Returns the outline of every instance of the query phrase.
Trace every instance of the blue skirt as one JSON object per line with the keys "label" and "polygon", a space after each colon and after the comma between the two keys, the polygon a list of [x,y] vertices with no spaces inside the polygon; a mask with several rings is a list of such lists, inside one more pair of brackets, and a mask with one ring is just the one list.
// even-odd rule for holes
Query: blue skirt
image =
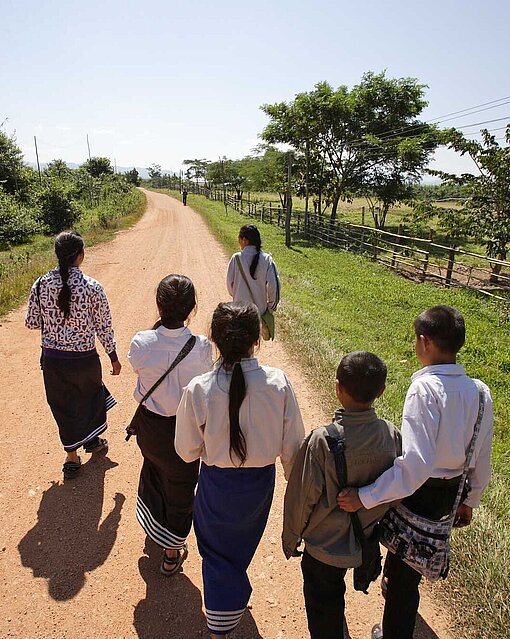
{"label": "blue skirt", "polygon": [[275,464],[260,468],[220,468],[202,463],[199,477],[193,517],[199,551],[203,560],[202,567],[206,615],[209,632],[216,634],[227,634],[237,626],[248,603],[252,589],[246,572],[265,530],[273,496],[275,481]]}

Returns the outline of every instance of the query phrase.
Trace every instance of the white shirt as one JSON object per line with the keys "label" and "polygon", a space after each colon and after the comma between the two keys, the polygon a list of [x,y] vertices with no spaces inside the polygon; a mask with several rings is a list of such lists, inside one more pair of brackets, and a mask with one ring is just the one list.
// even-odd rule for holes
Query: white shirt
{"label": "white shirt", "polygon": [[[272,311],[276,311],[280,298],[280,282],[278,272],[271,256],[261,251],[255,273],[255,280],[250,276],[250,265],[257,251],[255,246],[249,244],[239,253],[234,254],[230,260],[227,271],[227,288],[234,302],[254,302],[262,316],[268,307]],[[240,257],[245,275],[249,283],[249,290],[239,270],[236,260],[236,256]]]}
{"label": "white shirt", "polygon": [[71,290],[70,305],[70,316],[66,319],[58,306],[58,296],[62,288],[62,280],[58,268],[51,270],[34,283],[31,290],[25,324],[30,329],[42,329],[42,346],[50,349],[77,352],[86,352],[95,349],[95,340],[96,334],[108,355],[115,352],[115,344],[111,313],[106,295],[101,284],[81,271],[79,267],[71,266],[69,270],[68,284]]}
{"label": "white shirt", "polygon": [[[365,508],[371,508],[379,504],[401,499],[414,493],[429,477],[450,479],[462,473],[477,417],[479,405],[479,393],[475,382],[465,374],[463,366],[455,364],[426,366],[414,374],[404,404],[402,422],[402,456],[396,459],[394,465],[380,476],[373,484],[359,489],[359,496]],[[485,408],[468,475],[471,491],[464,504],[478,508],[483,491],[489,483],[491,474],[490,461],[493,427],[492,399],[488,387],[482,383],[485,397]]]}
{"label": "white shirt", "polygon": [[[139,378],[134,393],[135,399],[140,402],[145,394],[170,366],[180,351],[192,335],[191,331],[186,327],[175,329],[169,329],[161,326],[155,330],[148,330],[137,333],[132,340],[128,358]],[[211,343],[205,336],[198,336],[193,349],[171,372],[146,401],[144,405],[151,411],[164,416],[171,416],[175,415],[184,388],[194,377],[212,369],[213,364]]]}
{"label": "white shirt", "polygon": [[[256,358],[241,360],[247,391],[239,412],[241,430],[246,440],[247,458],[243,467],[262,467],[275,463],[276,458],[280,456],[286,479],[290,474],[293,462],[304,436],[303,421],[291,383],[280,369],[267,366],[260,366]],[[214,370],[192,380],[184,391],[177,413],[175,447],[177,452],[184,461],[189,462],[201,458],[205,464],[224,468],[237,467],[238,461],[234,453],[235,465],[229,455],[229,390],[231,375],[217,364]]]}

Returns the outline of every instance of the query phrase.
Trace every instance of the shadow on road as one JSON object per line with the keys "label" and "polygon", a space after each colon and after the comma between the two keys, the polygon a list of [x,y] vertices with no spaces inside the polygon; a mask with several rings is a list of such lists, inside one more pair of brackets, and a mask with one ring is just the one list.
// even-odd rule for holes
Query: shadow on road
{"label": "shadow on road", "polygon": [[439,637],[430,627],[422,617],[418,613],[414,635],[415,639],[439,639]]}
{"label": "shadow on road", "polygon": [[103,508],[104,492],[104,481],[106,472],[119,464],[103,456],[92,459],[82,466],[81,475],[64,483],[56,482],[44,492],[39,506],[37,523],[23,538],[18,545],[22,565],[32,569],[34,577],[41,577],[48,580],[48,592],[53,599],[60,601],[69,600],[76,596],[85,583],[85,573],[90,572],[103,564],[111,551],[116,539],[123,504],[125,500],[124,495],[117,493],[114,498],[114,507],[99,525]]}
{"label": "shadow on road", "polygon": [[[160,574],[159,570],[163,549],[147,538],[144,550],[145,554],[138,562],[140,574],[146,584],[146,597],[137,604],[134,613],[134,627],[139,639],[190,639],[198,637],[209,638],[205,616],[202,611],[202,597],[200,591],[183,572],[171,577],[166,577]],[[233,639],[262,639],[251,613],[247,609],[238,628],[230,635]]]}

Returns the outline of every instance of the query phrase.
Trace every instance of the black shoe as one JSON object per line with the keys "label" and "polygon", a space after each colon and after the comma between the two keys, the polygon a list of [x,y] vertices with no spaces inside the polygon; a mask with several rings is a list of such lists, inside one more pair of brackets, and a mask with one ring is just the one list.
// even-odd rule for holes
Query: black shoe
{"label": "black shoe", "polygon": [[107,439],[98,437],[88,442],[85,446],[85,453],[96,453],[102,451],[108,451],[108,443]]}
{"label": "black shoe", "polygon": [[64,479],[71,479],[76,477],[80,473],[81,465],[81,460],[79,457],[77,462],[66,461],[63,466],[63,471]]}

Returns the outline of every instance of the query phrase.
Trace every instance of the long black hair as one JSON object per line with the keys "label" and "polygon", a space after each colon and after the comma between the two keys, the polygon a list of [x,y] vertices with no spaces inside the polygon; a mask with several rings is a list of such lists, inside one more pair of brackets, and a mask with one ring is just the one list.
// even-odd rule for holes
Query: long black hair
{"label": "long black hair", "polygon": [[260,233],[258,229],[255,225],[245,225],[240,228],[239,234],[239,238],[245,239],[252,245],[256,247],[257,251],[251,262],[250,267],[250,274],[252,279],[256,279],[255,274],[259,259],[262,245]]}
{"label": "long black hair", "polygon": [[220,303],[214,311],[211,326],[211,337],[221,353],[221,366],[227,371],[232,371],[232,377],[229,389],[229,406],[230,440],[229,452],[231,460],[234,453],[240,461],[240,466],[244,465],[247,456],[246,441],[241,429],[239,419],[239,411],[246,394],[246,384],[241,365],[241,359],[250,357],[252,348],[259,339],[260,331],[260,321],[257,308],[254,304],[238,303]]}
{"label": "long black hair", "polygon": [[155,329],[162,325],[168,328],[174,328],[186,321],[196,305],[196,295],[194,286],[191,280],[187,276],[176,274],[170,274],[160,281],[156,294],[156,301],[160,315],[160,320],[157,321],[153,328]]}
{"label": "long black hair", "polygon": [[59,293],[57,303],[65,318],[69,318],[70,312],[71,290],[68,283],[69,273],[69,269],[84,250],[84,243],[83,239],[79,233],[72,231],[63,231],[56,236],[54,246],[59,265],[59,270],[62,281],[62,288]]}

